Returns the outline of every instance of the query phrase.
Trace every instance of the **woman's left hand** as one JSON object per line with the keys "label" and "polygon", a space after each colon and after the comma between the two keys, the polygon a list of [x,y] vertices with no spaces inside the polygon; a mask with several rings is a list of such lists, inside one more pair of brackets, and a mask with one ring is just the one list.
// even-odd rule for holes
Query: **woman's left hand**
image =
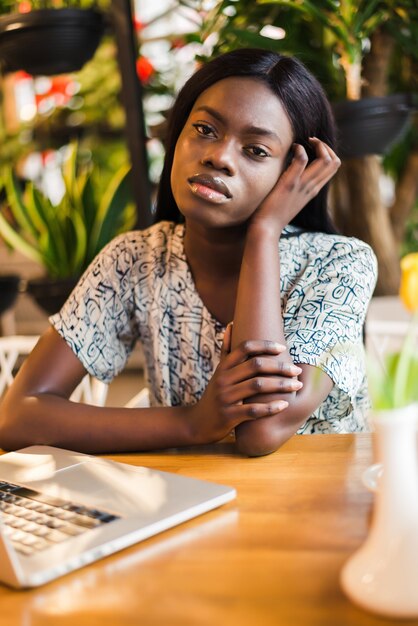
{"label": "woman's left hand", "polygon": [[251,218],[250,225],[265,223],[281,232],[303,208],[307,203],[315,197],[324,186],[334,175],[340,166],[341,162],[337,155],[327,144],[316,138],[310,138],[311,145],[315,148],[316,158],[308,164],[308,156],[303,146],[299,144],[294,144],[294,156],[289,166],[280,176],[272,190],[260,205]]}

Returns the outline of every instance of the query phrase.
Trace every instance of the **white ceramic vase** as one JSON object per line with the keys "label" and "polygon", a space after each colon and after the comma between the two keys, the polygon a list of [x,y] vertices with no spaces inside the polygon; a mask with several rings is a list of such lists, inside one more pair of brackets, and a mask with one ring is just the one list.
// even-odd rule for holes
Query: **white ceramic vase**
{"label": "white ceramic vase", "polygon": [[387,617],[398,618],[418,618],[418,462],[416,429],[418,420],[418,405],[414,404],[401,409],[377,412],[372,416],[377,458],[378,462],[382,463],[383,471],[376,491],[372,522],[367,539],[360,549],[349,558],[341,573],[341,585],[347,596],[355,603],[365,609]]}

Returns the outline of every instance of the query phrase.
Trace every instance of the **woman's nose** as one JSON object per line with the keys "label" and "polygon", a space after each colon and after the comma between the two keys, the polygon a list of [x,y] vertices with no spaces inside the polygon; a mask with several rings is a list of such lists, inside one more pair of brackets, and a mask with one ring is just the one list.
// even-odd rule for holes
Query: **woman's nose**
{"label": "woman's nose", "polygon": [[228,176],[232,176],[235,172],[235,165],[233,155],[233,147],[231,143],[221,142],[223,143],[211,144],[206,151],[201,161],[204,166],[225,172]]}

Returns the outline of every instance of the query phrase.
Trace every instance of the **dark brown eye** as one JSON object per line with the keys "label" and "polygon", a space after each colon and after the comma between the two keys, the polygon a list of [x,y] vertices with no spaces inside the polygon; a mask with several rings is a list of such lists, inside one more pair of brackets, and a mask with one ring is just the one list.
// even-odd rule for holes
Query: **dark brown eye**
{"label": "dark brown eye", "polygon": [[263,148],[259,146],[248,146],[246,149],[248,153],[252,156],[259,158],[265,158],[270,156],[268,152]]}
{"label": "dark brown eye", "polygon": [[193,126],[200,135],[209,136],[214,135],[214,131],[212,127],[206,124],[202,123],[197,123],[193,124]]}

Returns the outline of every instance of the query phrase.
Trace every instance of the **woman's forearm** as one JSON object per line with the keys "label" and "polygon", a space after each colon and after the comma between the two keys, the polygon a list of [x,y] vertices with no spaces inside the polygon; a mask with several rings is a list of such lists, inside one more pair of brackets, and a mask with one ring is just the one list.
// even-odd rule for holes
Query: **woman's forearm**
{"label": "woman's forearm", "polygon": [[99,407],[73,402],[55,395],[46,393],[22,398],[15,402],[12,394],[3,401],[0,424],[0,447],[9,450],[36,444],[57,446],[92,453],[147,450],[194,444],[193,436],[188,417],[189,407],[140,408],[136,409]]}
{"label": "woman's forearm", "polygon": [[[279,233],[265,225],[257,224],[249,226],[239,280],[232,338],[232,348],[241,342],[251,338],[267,339],[286,345],[284,336],[280,292],[280,282]],[[295,432],[294,419],[286,419],[285,415],[281,414],[279,423],[274,417],[239,425],[236,429],[237,446],[244,452],[251,455],[253,442],[253,454],[269,453]],[[288,401],[290,408],[295,400],[298,382],[295,378],[295,389],[293,393],[277,394],[277,397]],[[285,362],[293,363],[287,350],[275,358]],[[264,402],[268,396],[263,397]]]}
{"label": "woman's forearm", "polygon": [[[234,323],[232,341],[233,348],[243,341],[250,338],[268,339],[284,344],[284,340],[280,294],[280,280],[279,235],[273,231],[269,231],[267,226],[257,224],[249,227],[241,266],[234,317]],[[281,358],[289,358],[284,353]]]}
{"label": "woman's forearm", "polygon": [[[258,227],[248,233],[239,281],[232,339],[232,348],[247,339],[254,338],[273,340],[286,345],[284,334],[280,294],[280,264],[278,242],[278,235],[263,232],[263,227]],[[274,394],[274,398],[288,401],[288,406],[276,415],[242,423],[235,428],[237,446],[239,451],[246,455],[257,456],[271,453],[287,441],[322,402],[331,391],[334,382],[324,373],[312,366],[304,364],[300,366],[301,374],[294,378],[295,390],[291,392]],[[291,355],[287,350],[272,358],[292,363]],[[260,402],[271,401],[272,396],[265,394],[259,397]]]}

